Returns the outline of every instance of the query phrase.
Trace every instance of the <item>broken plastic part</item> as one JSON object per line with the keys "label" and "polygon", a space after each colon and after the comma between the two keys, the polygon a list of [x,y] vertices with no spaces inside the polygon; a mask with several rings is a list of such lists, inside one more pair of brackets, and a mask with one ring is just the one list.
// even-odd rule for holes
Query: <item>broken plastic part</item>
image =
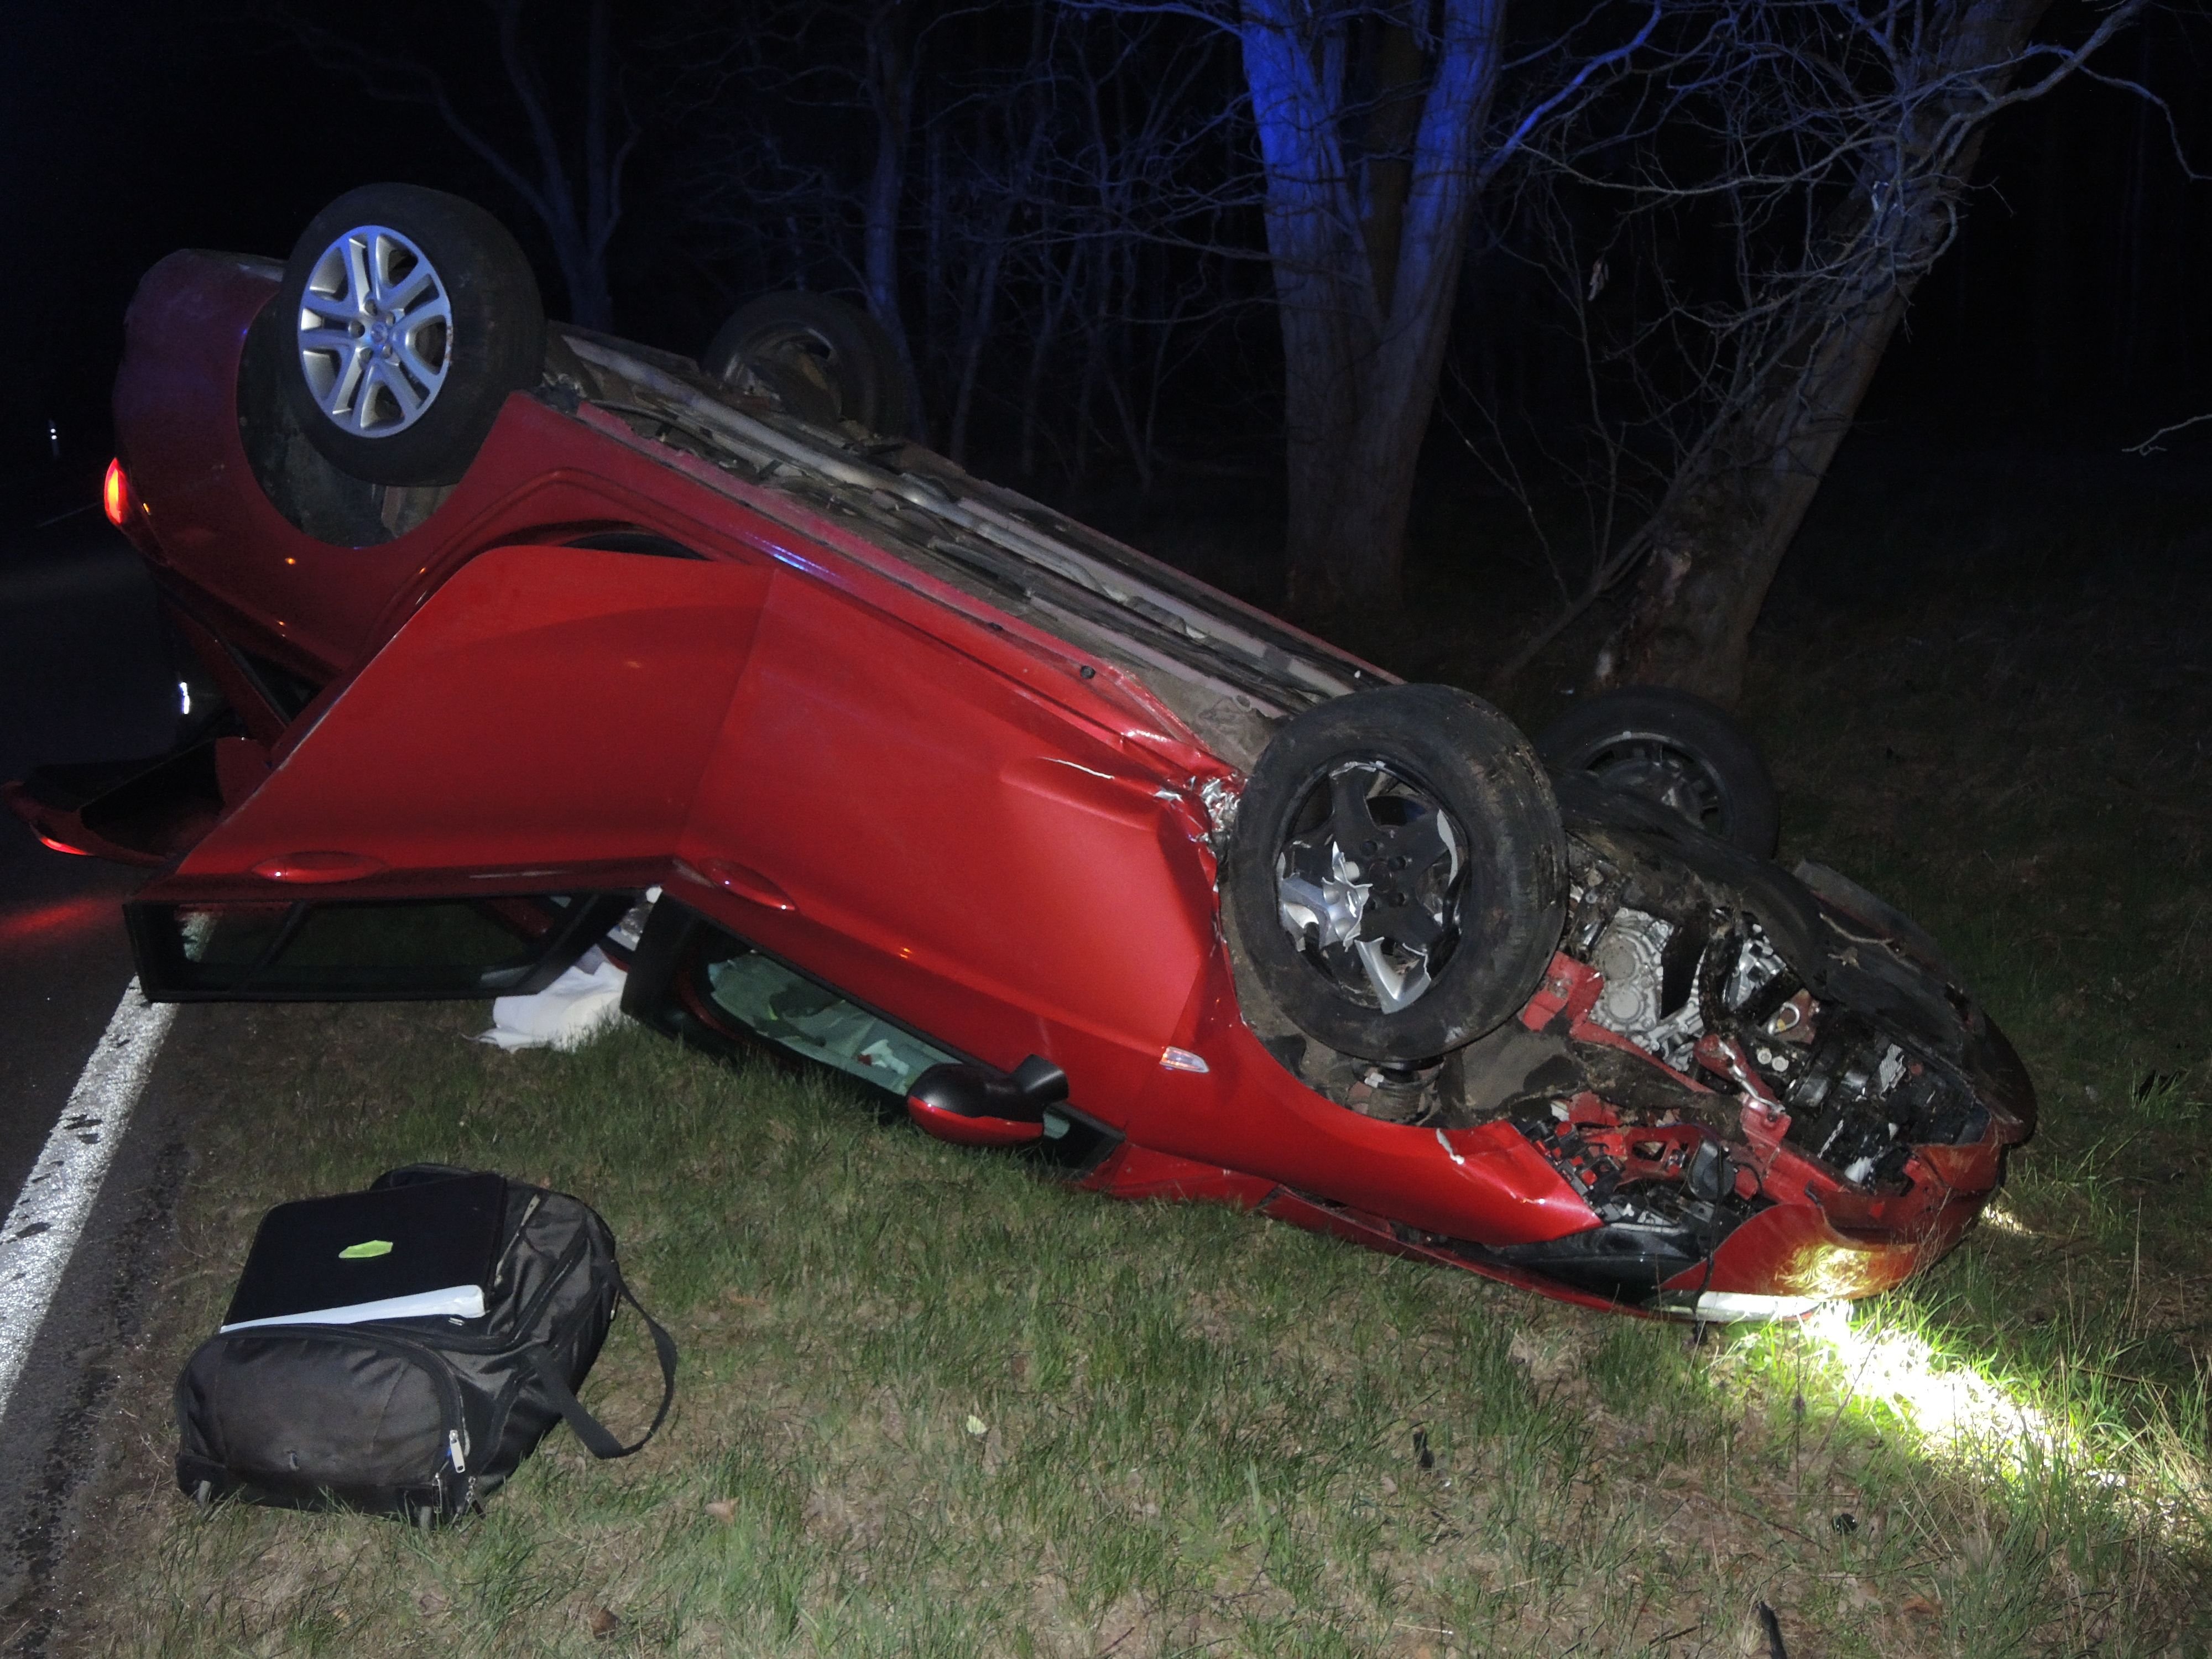
{"label": "broken plastic part", "polygon": [[1824,1304],[1828,1298],[1812,1296],[1781,1296],[1722,1291],[1705,1291],[1691,1295],[1662,1296],[1653,1302],[1654,1310],[1688,1316],[1703,1322],[1718,1323],[1802,1318]]}

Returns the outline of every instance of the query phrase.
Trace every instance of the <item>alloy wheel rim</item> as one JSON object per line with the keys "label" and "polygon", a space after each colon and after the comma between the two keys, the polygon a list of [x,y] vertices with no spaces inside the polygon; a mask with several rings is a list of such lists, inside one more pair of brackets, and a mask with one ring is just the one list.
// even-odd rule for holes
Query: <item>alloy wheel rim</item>
{"label": "alloy wheel rim", "polygon": [[1656,735],[1630,734],[1612,739],[1589,753],[1578,769],[1589,770],[1606,787],[1634,795],[1662,806],[1715,833],[1724,833],[1729,816],[1727,794],[1718,777],[1694,756]]}
{"label": "alloy wheel rim", "polygon": [[1426,993],[1457,945],[1468,867],[1466,832],[1425,784],[1383,762],[1364,760],[1339,764],[1313,782],[1293,812],[1275,860],[1279,918],[1305,961],[1340,991],[1388,1014],[1407,1008]]}
{"label": "alloy wheel rim", "polygon": [[369,225],[349,229],[331,242],[313,265],[301,295],[296,325],[297,358],[306,383],[324,416],[349,434],[375,439],[392,437],[419,422],[434,404],[450,369],[453,348],[452,304],[444,280],[420,247],[409,238],[388,228]]}

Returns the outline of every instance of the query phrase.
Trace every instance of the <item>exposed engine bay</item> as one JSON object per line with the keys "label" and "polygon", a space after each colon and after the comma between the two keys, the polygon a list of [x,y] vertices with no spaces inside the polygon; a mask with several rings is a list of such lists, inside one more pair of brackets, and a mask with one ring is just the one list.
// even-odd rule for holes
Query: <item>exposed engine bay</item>
{"label": "exposed engine bay", "polygon": [[1297,1035],[1270,1035],[1269,1048],[1319,1092],[1370,1117],[1440,1132],[1507,1120],[1583,1195],[1599,1225],[1565,1238],[1491,1254],[1593,1290],[1639,1300],[1706,1259],[1735,1228],[1777,1201],[1819,1204],[1827,1210],[1939,1206],[1951,1194],[1932,1174],[1924,1149],[1977,1147],[1991,1138],[1990,1097],[2020,1101],[2021,1122],[1999,1125],[2002,1142],[2021,1138],[2034,1109],[2015,1059],[1984,1051],[1986,1027],[1920,935],[1879,900],[1816,866],[1792,876],[1745,859],[1594,786],[1562,781],[1569,863],[1569,921],[1545,979],[1516,1019],[1425,1066],[1392,1068],[1334,1052]]}

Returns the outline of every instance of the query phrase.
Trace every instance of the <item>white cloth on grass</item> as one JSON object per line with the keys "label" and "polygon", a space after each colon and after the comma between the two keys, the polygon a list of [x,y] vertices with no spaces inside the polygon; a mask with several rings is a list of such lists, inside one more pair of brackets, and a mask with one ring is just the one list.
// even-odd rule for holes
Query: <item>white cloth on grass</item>
{"label": "white cloth on grass", "polygon": [[493,1002],[494,1025],[476,1039],[508,1050],[546,1047],[564,1050],[576,1048],[617,1017],[626,975],[594,947],[545,989],[534,994],[499,998]]}

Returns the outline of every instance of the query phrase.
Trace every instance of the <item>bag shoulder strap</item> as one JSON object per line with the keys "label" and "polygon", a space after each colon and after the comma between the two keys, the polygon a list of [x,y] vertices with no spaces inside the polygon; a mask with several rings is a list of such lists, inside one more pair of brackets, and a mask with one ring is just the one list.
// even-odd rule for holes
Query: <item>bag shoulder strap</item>
{"label": "bag shoulder strap", "polygon": [[668,1333],[639,1303],[621,1274],[618,1265],[614,1268],[617,1290],[642,1319],[652,1337],[664,1380],[663,1396],[651,1425],[635,1443],[625,1446],[583,1406],[553,1363],[548,1349],[532,1345],[528,1353],[547,1395],[581,1443],[599,1460],[611,1460],[632,1455],[650,1441],[667,1417],[675,1392],[678,1350]]}

